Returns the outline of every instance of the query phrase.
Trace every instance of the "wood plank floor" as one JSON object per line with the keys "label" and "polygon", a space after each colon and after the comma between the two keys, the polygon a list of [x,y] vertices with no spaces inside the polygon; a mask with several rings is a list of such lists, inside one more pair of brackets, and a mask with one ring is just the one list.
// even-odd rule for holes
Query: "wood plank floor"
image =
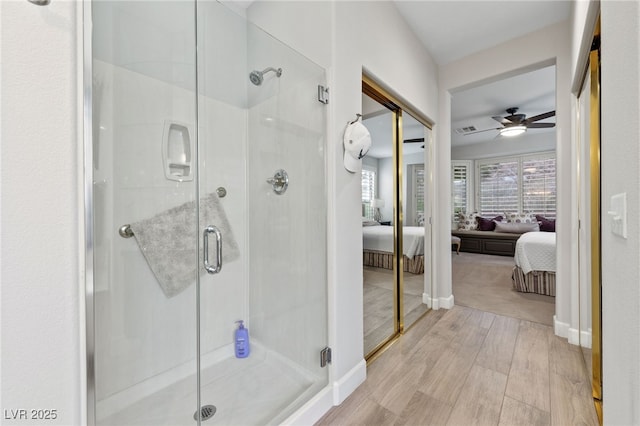
{"label": "wood plank floor", "polygon": [[579,348],[554,335],[550,326],[498,315],[462,306],[455,306],[450,310],[440,310],[429,313],[368,367],[367,380],[339,406],[333,408],[318,421],[317,425],[570,425],[598,425],[585,365]]}
{"label": "wood plank floor", "polygon": [[[364,266],[363,286],[364,300],[363,312],[364,320],[364,353],[368,354],[380,344],[395,333],[394,311],[393,270]],[[423,303],[422,298],[424,291],[424,275],[404,272],[404,309],[405,315],[404,320],[405,328],[409,327],[428,310],[427,306]]]}

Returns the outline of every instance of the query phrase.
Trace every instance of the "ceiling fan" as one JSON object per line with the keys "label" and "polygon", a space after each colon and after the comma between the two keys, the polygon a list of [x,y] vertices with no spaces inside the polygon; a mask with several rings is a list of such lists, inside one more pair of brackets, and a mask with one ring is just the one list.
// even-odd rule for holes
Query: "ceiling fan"
{"label": "ceiling fan", "polygon": [[517,114],[518,107],[507,108],[506,112],[510,114],[504,117],[498,116],[492,116],[493,119],[501,123],[503,127],[493,128],[473,132],[465,133],[465,137],[467,135],[488,131],[499,130],[499,135],[508,137],[518,135],[524,133],[527,129],[550,128],[554,127],[556,123],[536,123],[538,121],[555,116],[555,110],[527,118],[525,114]]}

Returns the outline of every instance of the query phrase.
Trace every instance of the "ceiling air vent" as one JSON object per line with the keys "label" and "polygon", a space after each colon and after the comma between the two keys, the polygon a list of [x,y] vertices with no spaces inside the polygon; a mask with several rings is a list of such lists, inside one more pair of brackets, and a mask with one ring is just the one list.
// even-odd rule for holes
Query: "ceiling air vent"
{"label": "ceiling air vent", "polygon": [[455,128],[455,132],[459,134],[465,134],[471,132],[473,132],[477,130],[475,126],[466,126],[468,127],[464,127],[456,129]]}

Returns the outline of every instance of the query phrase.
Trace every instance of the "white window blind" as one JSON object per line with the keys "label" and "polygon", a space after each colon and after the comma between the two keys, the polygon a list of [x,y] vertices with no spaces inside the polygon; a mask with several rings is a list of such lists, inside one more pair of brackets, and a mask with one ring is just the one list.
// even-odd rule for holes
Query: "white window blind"
{"label": "white window blind", "polygon": [[542,158],[525,158],[522,162],[522,199],[523,211],[527,212],[531,212],[549,217],[555,217],[556,213],[556,161],[554,157]]}
{"label": "white window blind", "polygon": [[425,188],[424,184],[425,180],[425,172],[424,165],[416,165],[413,169],[413,182],[414,200],[414,204],[415,208],[414,217],[416,221],[415,225],[418,225],[417,221],[420,214],[424,217],[425,208],[424,205],[424,194]]}
{"label": "white window blind", "polygon": [[502,159],[504,160],[485,161],[478,163],[478,209],[480,214],[484,216],[494,216],[501,215],[505,213],[517,213],[519,210],[519,159]]}
{"label": "white window blind", "polygon": [[374,216],[374,210],[370,203],[376,198],[376,172],[372,170],[362,169],[362,216],[373,220]]}
{"label": "white window blind", "polygon": [[452,197],[454,220],[457,221],[461,212],[466,212],[468,204],[469,166],[466,164],[452,164]]}
{"label": "white window blind", "polygon": [[484,216],[495,216],[507,213],[520,213],[527,212],[552,217],[556,216],[556,164],[555,153],[543,153],[518,157],[481,160],[477,162],[477,178],[478,212]]}

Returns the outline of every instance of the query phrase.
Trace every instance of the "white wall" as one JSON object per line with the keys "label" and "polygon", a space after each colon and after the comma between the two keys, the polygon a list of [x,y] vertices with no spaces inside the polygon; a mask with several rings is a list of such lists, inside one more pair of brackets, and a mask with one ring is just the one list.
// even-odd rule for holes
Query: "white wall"
{"label": "white wall", "polygon": [[[363,347],[362,270],[354,265],[361,265],[362,247],[360,212],[361,183],[359,174],[351,174],[342,167],[342,135],[345,124],[361,111],[361,76],[364,69],[413,105],[415,109],[428,117],[435,118],[437,109],[437,69],[434,62],[408,28],[392,3],[376,1],[341,2],[304,2],[304,8],[298,2],[256,2],[249,8],[248,17],[257,24],[330,70],[331,115],[329,135],[330,211],[329,263],[330,271],[330,304],[333,310],[330,339],[335,350],[331,376],[337,385],[336,402],[341,402],[364,377]],[[381,31],[379,22],[384,22],[387,30]],[[296,23],[292,24],[290,16],[295,16]]]}
{"label": "white wall", "polygon": [[[437,106],[437,69],[434,62],[408,28],[391,2],[335,2],[335,59],[333,72],[334,76],[334,120],[332,130],[335,144],[340,140],[345,123],[361,110],[361,76],[363,68],[382,83],[410,102],[418,112],[432,118],[436,116]],[[335,367],[336,377],[341,377],[362,361],[362,270],[353,266],[361,263],[362,244],[361,231],[358,215],[357,195],[360,191],[359,176],[348,173],[342,167],[338,167],[335,174],[335,198],[336,202],[335,233],[341,238],[336,246],[336,287],[340,292],[335,299],[336,307],[335,322],[337,326],[336,342],[337,354],[340,358]],[[334,161],[338,164],[343,152],[337,149]],[[386,31],[380,31],[380,22],[385,22]],[[343,400],[347,393],[340,393],[338,401]]]}
{"label": "white wall", "polygon": [[[2,409],[56,409],[58,418],[46,424],[82,425],[85,373],[83,369],[84,347],[83,313],[80,308],[80,297],[84,296],[81,171],[82,140],[78,125],[83,114],[78,97],[78,67],[82,57],[78,42],[82,35],[80,2],[55,1],[45,8],[23,1],[4,1],[0,3],[2,56],[2,149],[1,186],[2,206],[2,273],[2,364],[1,376]],[[3,424],[42,424],[41,420],[4,420]]]}
{"label": "white wall", "polygon": [[[602,42],[601,81],[601,110],[602,232],[602,313],[603,363],[603,401],[604,423],[610,425],[640,424],[640,322],[640,227],[637,218],[640,214],[640,170],[638,166],[640,159],[640,88],[639,78],[640,62],[640,4],[636,2],[617,2],[603,1],[601,5]],[[628,238],[624,239],[611,233],[611,220],[607,213],[610,208],[610,197],[620,193],[627,193]]]}
{"label": "white wall", "polygon": [[[601,140],[602,238],[602,321],[603,409],[604,423],[610,425],[640,425],[640,296],[638,284],[640,280],[640,230],[634,218],[640,214],[639,186],[640,174],[638,167],[640,152],[637,142],[640,138],[640,89],[638,79],[640,67],[640,8],[637,2],[576,2],[573,17],[572,62],[574,94],[579,89],[591,42],[595,21],[601,7]],[[627,193],[628,238],[624,239],[611,233],[611,220],[608,216],[611,195]]]}
{"label": "white wall", "polygon": [[[435,183],[438,209],[435,228],[439,234],[435,239],[439,245],[434,254],[437,263],[434,268],[436,274],[435,281],[439,286],[437,293],[439,297],[451,296],[451,260],[448,255],[450,206],[450,171],[451,149],[450,145],[451,99],[450,93],[501,78],[556,63],[556,153],[558,165],[557,174],[558,207],[557,222],[558,282],[569,283],[574,279],[571,268],[565,266],[575,264],[575,247],[572,241],[572,223],[571,218],[575,216],[572,190],[571,145],[571,109],[568,94],[570,90],[570,35],[568,22],[562,22],[448,64],[440,67],[439,129],[435,152],[437,168],[436,176],[439,181]],[[556,334],[567,336],[571,318],[571,286],[559,287],[556,297]]]}
{"label": "white wall", "polygon": [[538,152],[544,152],[555,151],[556,145],[556,139],[555,132],[546,132],[539,134],[527,134],[523,137],[519,137],[508,139],[504,138],[475,144],[452,147],[451,156],[451,160],[470,160],[497,157],[528,154]]}

